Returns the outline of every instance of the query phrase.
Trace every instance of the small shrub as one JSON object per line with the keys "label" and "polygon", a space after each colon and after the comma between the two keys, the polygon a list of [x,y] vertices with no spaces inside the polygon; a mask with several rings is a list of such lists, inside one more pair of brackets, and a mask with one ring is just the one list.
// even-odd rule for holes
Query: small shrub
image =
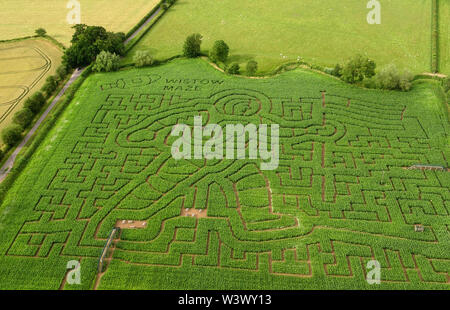
{"label": "small shrub", "polygon": [[42,88],[42,91],[44,91],[48,98],[56,89],[58,84],[57,79],[53,76],[49,76],[46,80],[46,81]]}
{"label": "small shrub", "polygon": [[47,33],[45,29],[43,28],[39,28],[35,30],[36,35],[42,37],[46,35]]}
{"label": "small shrub", "polygon": [[336,64],[331,73],[333,76],[340,77],[342,76],[342,66],[340,64]]}
{"label": "small shrub", "polygon": [[21,140],[23,128],[19,125],[18,124],[14,124],[2,130],[2,139],[4,143],[11,147],[15,145]]}
{"label": "small shrub", "polygon": [[133,59],[136,67],[141,67],[153,65],[154,61],[152,57],[148,51],[137,51]]}
{"label": "small shrub", "polygon": [[408,91],[410,90],[412,85],[412,81],[414,77],[412,73],[409,71],[407,70],[400,75],[399,86],[400,90],[404,91]]}
{"label": "small shrub", "polygon": [[93,66],[93,71],[100,72],[106,72],[117,71],[119,68],[120,60],[120,56],[119,56],[114,53],[112,53],[107,51],[103,51],[98,54],[96,58],[95,63]]}
{"label": "small shrub", "polygon": [[334,69],[329,67],[325,67],[323,71],[328,74],[332,75]]}
{"label": "small shrub", "polygon": [[199,33],[195,33],[188,36],[185,41],[183,47],[183,55],[188,58],[194,58],[199,56],[200,54],[200,50],[202,37]]}
{"label": "small shrub", "polygon": [[256,61],[252,60],[251,60],[247,63],[246,70],[248,75],[254,75],[257,71],[258,67],[258,63]]}
{"label": "small shrub", "polygon": [[66,67],[67,66],[61,65],[57,68],[56,73],[56,75],[59,81],[65,80],[64,79],[68,73],[68,71]]}
{"label": "small shrub", "polygon": [[24,128],[28,127],[30,124],[32,120],[34,115],[32,111],[28,108],[23,108],[15,113],[13,118],[13,122],[19,125]]}
{"label": "small shrub", "polygon": [[227,72],[230,74],[240,74],[240,67],[238,63],[234,63],[228,68]]}

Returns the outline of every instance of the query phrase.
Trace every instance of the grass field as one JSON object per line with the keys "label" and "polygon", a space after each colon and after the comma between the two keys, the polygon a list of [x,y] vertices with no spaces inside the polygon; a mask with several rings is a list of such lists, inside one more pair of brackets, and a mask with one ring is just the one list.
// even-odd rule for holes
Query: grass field
{"label": "grass field", "polygon": [[0,131],[11,123],[14,113],[20,109],[26,98],[41,88],[44,83],[47,76],[54,74],[61,61],[62,50],[48,40],[42,39],[28,39],[6,43],[0,43]]}
{"label": "grass field", "polygon": [[231,61],[244,64],[251,59],[257,60],[262,73],[271,71],[284,62],[296,60],[299,55],[311,63],[327,66],[343,61],[357,53],[366,54],[374,59],[379,66],[394,63],[401,67],[407,67],[415,73],[430,72],[431,24],[431,0],[387,0],[382,2],[381,25],[369,25],[365,19],[369,11],[366,7],[367,1],[347,0],[338,1],[330,0],[315,1],[297,0],[288,0],[280,2],[268,0],[253,1],[249,0],[238,1],[234,0],[213,1],[209,0],[179,0],[131,52],[124,62],[131,62],[135,52],[139,50],[149,50],[157,59],[164,59],[181,53],[183,42],[188,34],[199,32],[204,36],[203,49],[210,49],[215,40],[223,39],[230,45]]}
{"label": "grass field", "polygon": [[[72,25],[68,24],[66,18],[70,10],[66,6],[69,1],[49,0],[38,1],[28,0],[16,0],[14,1],[5,1],[1,4],[0,17],[1,22],[0,27],[0,40],[10,39],[33,35],[36,28],[42,27],[46,29],[47,33],[68,47],[73,33]],[[114,0],[78,0],[81,5],[81,23],[92,25],[98,25],[103,26],[109,31],[116,31],[127,32],[147,14],[160,0],[136,0],[132,1]]]}
{"label": "grass field", "polygon": [[[242,289],[359,288],[364,289],[449,288],[450,256],[449,230],[450,182],[447,171],[405,170],[410,165],[424,163],[449,166],[448,126],[433,81],[417,81],[410,93],[367,90],[351,86],[328,76],[304,70],[291,71],[269,79],[248,79],[224,75],[202,60],[178,60],[159,67],[90,76],[6,195],[0,207],[0,278],[0,288],[131,289],[142,288],[169,289]],[[280,124],[280,166],[274,171],[260,171],[260,160],[174,160],[169,152],[176,137],[170,137],[172,126],[179,123],[192,125],[194,116],[202,115],[204,123],[225,125],[231,123]],[[101,279],[96,279],[97,261],[110,230],[121,220],[146,220],[148,225],[140,229],[123,229],[113,247],[112,260]],[[66,263],[72,259],[81,260],[81,286],[64,283]],[[380,286],[369,286],[365,280],[367,261],[377,259],[382,266]],[[414,232],[414,224],[424,224],[425,232]]]}

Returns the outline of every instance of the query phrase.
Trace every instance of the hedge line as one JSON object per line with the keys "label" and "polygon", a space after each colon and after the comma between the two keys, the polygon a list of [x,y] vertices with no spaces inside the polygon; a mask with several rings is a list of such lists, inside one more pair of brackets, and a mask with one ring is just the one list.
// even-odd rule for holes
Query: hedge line
{"label": "hedge line", "polygon": [[6,194],[23,169],[24,169],[37,149],[45,138],[66,107],[71,101],[74,98],[75,94],[85,80],[91,72],[91,65],[85,69],[85,70],[80,76],[66,91],[61,100],[50,113],[33,138],[28,146],[25,146],[25,150],[23,154],[17,158],[14,166],[5,180],[0,185],[0,201],[4,200]]}
{"label": "hedge line", "polygon": [[166,0],[161,0],[154,8],[137,23],[131,30],[126,33],[126,38],[128,38],[147,21],[148,18],[156,12],[165,1]]}
{"label": "hedge line", "polygon": [[432,0],[432,18],[431,25],[432,29],[431,46],[431,70],[434,74],[435,73],[439,72],[439,13],[438,15],[439,9],[439,1],[437,0]]}

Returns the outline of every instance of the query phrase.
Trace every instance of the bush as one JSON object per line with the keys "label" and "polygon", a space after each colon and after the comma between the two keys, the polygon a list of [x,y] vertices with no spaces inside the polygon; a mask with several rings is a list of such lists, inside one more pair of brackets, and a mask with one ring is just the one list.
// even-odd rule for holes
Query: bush
{"label": "bush", "polygon": [[400,75],[399,86],[400,90],[404,91],[408,91],[410,90],[412,85],[412,81],[414,77],[412,73],[410,71],[406,70]]}
{"label": "bush", "polygon": [[342,66],[340,64],[336,64],[331,73],[333,76],[340,77],[342,76]]}
{"label": "bush", "polygon": [[258,64],[256,61],[252,60],[251,60],[247,63],[246,70],[248,75],[253,75],[257,72]]}
{"label": "bush", "polygon": [[240,67],[238,63],[234,63],[228,68],[227,72],[230,74],[239,74],[240,72]]}
{"label": "bush", "polygon": [[45,84],[43,85],[42,89],[46,94],[48,98],[56,89],[58,85],[58,83],[55,77],[53,76],[49,76],[46,80]]}
{"label": "bush", "polygon": [[20,125],[14,124],[2,130],[2,139],[4,143],[11,147],[15,145],[21,140],[23,128]]}
{"label": "bush", "polygon": [[64,80],[64,79],[68,73],[68,71],[66,67],[67,66],[61,65],[57,68],[56,73],[57,79],[60,81]]}
{"label": "bush", "polygon": [[133,59],[136,67],[142,67],[151,65],[155,62],[154,61],[152,57],[148,51],[137,51]]}
{"label": "bush", "polygon": [[349,83],[354,83],[363,81],[366,78],[370,78],[374,76],[375,72],[376,64],[371,60],[366,57],[360,55],[356,55],[356,56],[349,60],[344,66],[341,73],[341,78],[345,81]]}
{"label": "bush", "polygon": [[378,88],[390,90],[394,90],[398,89],[399,90],[406,91],[410,90],[412,83],[413,75],[408,71],[402,72],[404,73],[399,73],[398,69],[394,64],[390,64],[382,69],[376,76],[376,83]]}
{"label": "bush", "polygon": [[210,59],[214,62],[220,61],[222,62],[226,62],[227,58],[228,58],[229,48],[227,44],[222,40],[220,40],[215,42],[211,51],[210,52]]}
{"label": "bush", "polygon": [[27,108],[32,111],[31,112],[35,114],[39,112],[43,105],[45,104],[46,100],[44,96],[41,92],[38,92],[36,93],[25,100],[24,104],[24,108]]}
{"label": "bush", "polygon": [[35,30],[36,35],[41,37],[45,36],[47,32],[46,31],[44,28],[39,28]]}
{"label": "bush", "polygon": [[111,53],[106,51],[102,51],[97,55],[95,63],[93,67],[93,71],[100,72],[108,72],[115,71],[119,69],[120,60],[120,56],[116,55],[115,53]]}
{"label": "bush", "polygon": [[200,34],[196,33],[197,34],[192,34],[186,38],[186,40],[183,47],[183,54],[185,57],[192,58],[198,57],[200,54],[200,50],[202,37]]}
{"label": "bush", "polygon": [[13,118],[13,122],[19,125],[24,128],[28,127],[30,124],[32,120],[34,115],[32,111],[28,108],[23,108],[15,113]]}

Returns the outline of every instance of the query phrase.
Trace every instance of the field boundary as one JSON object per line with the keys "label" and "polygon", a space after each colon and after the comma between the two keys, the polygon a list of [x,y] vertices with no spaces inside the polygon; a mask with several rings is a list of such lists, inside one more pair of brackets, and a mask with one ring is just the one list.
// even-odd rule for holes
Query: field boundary
{"label": "field boundary", "polygon": [[[4,114],[0,115],[0,124],[14,111],[17,106],[22,100],[23,98],[27,96],[30,92],[42,79],[50,70],[52,66],[52,62],[51,58],[40,49],[36,47],[31,47],[37,54],[41,56],[45,63],[43,67],[32,70],[42,70],[38,76],[31,83],[25,87],[24,92],[17,97],[10,101],[1,103],[2,105],[6,105],[10,104],[9,108],[5,112]],[[11,48],[14,49],[20,48],[23,46],[18,46]],[[27,71],[22,71],[25,72]]]}
{"label": "field boundary", "polygon": [[146,15],[132,28],[127,32],[125,36],[126,36],[127,39],[131,37],[142,25],[144,25],[147,20],[156,12],[159,7],[160,9],[161,4],[165,2],[166,1],[162,0],[157,4],[156,4],[154,8]]}
{"label": "field boundary", "polygon": [[[127,39],[124,43],[126,44],[125,53],[127,53],[141,40],[143,36],[149,32],[153,27],[162,17],[169,9],[163,9],[158,6],[158,9],[152,14],[149,17],[146,21],[142,26],[137,29],[139,32],[131,34],[135,37],[131,37]],[[145,23],[148,23],[147,26]]]}
{"label": "field boundary", "polygon": [[431,33],[431,70],[434,74],[435,73],[439,72],[439,0],[432,0],[432,4]]}
{"label": "field boundary", "polygon": [[[48,113],[40,127],[28,141],[24,145],[26,148],[23,154],[18,153],[13,167],[9,171],[7,175],[0,184],[0,201],[3,200],[8,191],[34,154],[36,149],[40,146],[41,142],[46,138],[51,129],[67,106],[72,100],[76,93],[90,73],[90,65],[83,72],[66,90],[60,99],[63,98],[58,105]],[[4,166],[11,156],[6,159]],[[32,144],[26,145],[31,142]]]}

